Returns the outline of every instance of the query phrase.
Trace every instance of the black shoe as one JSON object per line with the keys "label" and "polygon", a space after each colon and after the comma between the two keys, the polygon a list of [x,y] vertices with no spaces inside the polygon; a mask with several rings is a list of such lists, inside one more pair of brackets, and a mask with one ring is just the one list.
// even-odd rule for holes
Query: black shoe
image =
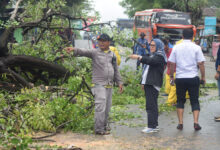
{"label": "black shoe", "polygon": [[194,123],[194,128],[196,131],[201,130],[202,127],[198,124],[196,123]]}
{"label": "black shoe", "polygon": [[183,128],[183,124],[178,124],[177,128],[178,130],[182,130]]}

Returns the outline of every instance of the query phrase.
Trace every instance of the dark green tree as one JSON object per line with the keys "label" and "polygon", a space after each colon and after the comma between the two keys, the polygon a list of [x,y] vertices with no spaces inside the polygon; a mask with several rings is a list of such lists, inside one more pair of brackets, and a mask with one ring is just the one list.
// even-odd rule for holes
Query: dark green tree
{"label": "dark green tree", "polygon": [[220,8],[220,1],[218,0],[209,0],[208,2],[208,6],[213,7],[215,7]]}

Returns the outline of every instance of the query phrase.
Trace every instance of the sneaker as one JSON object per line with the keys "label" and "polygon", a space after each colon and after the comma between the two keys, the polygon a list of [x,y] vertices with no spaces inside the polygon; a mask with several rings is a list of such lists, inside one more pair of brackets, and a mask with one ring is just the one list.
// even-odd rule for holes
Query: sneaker
{"label": "sneaker", "polygon": [[[157,125],[156,128],[154,128],[155,131],[159,131],[160,129]],[[147,129],[149,127],[144,127],[144,129]]]}
{"label": "sneaker", "polygon": [[160,129],[157,125],[156,128],[154,128],[155,131],[159,131]]}
{"label": "sneaker", "polygon": [[149,133],[158,132],[154,129],[156,128],[145,128],[141,131],[144,133]]}
{"label": "sneaker", "polygon": [[198,124],[196,123],[194,123],[194,128],[196,131],[201,130],[202,127]]}

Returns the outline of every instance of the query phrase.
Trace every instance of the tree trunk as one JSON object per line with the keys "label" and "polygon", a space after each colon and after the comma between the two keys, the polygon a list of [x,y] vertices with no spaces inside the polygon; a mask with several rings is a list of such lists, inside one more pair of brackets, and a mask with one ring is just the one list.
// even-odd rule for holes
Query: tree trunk
{"label": "tree trunk", "polygon": [[8,47],[7,46],[10,35],[12,33],[13,29],[11,28],[10,28],[6,30],[5,29],[2,35],[0,37],[0,57],[5,56],[9,55],[8,54]]}
{"label": "tree trunk", "polygon": [[[31,57],[33,56],[13,55],[7,55],[9,56],[1,57],[0,60],[0,74],[6,73],[7,74],[11,77],[13,83],[17,86],[22,87],[26,87],[30,88],[34,86],[29,82],[31,82],[29,78],[25,79],[19,72],[14,69],[19,67],[22,71],[23,72],[28,72],[32,74],[33,74],[34,77],[39,79],[45,82],[49,82],[50,78],[54,78],[58,79],[61,78],[65,78],[62,80],[64,80],[68,78],[70,74],[69,70],[68,70],[61,66],[47,61],[39,58]],[[41,73],[46,72],[50,73],[49,74],[49,77],[45,76]],[[36,79],[33,80],[37,81]]]}

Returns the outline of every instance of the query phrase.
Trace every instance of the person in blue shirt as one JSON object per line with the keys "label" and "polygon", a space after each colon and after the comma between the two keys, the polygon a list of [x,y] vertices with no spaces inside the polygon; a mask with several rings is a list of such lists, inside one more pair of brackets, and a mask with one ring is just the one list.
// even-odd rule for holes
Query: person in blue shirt
{"label": "person in blue shirt", "polygon": [[[146,35],[142,32],[140,35],[140,37],[137,41],[141,44],[137,44],[137,42],[134,47],[134,54],[140,55],[143,56],[147,54],[148,52],[149,54],[149,46],[148,41],[144,38],[145,36]],[[140,61],[138,59],[137,62],[137,71],[140,65]]]}

